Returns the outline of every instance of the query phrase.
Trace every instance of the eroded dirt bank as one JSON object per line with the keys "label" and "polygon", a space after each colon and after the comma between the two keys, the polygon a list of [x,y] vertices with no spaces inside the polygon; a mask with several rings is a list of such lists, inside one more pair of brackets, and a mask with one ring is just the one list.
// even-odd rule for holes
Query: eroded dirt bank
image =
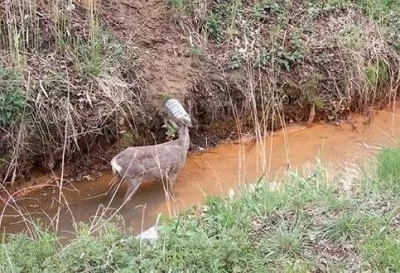
{"label": "eroded dirt bank", "polygon": [[68,167],[64,175],[69,178],[98,173],[98,167],[126,146],[150,144],[165,141],[165,131],[158,110],[165,96],[179,98],[196,121],[196,131],[191,132],[194,144],[204,147],[236,134],[239,121],[243,133],[252,129],[252,124],[263,123],[267,129],[276,129],[291,121],[298,122],[307,121],[311,109],[315,108],[315,120],[343,121],[351,111],[369,112],[371,106],[377,108],[398,95],[399,68],[398,40],[399,34],[397,4],[389,1],[383,10],[373,1],[362,1],[358,4],[344,2],[282,1],[272,5],[264,1],[228,1],[98,0],[55,1],[35,0],[0,3],[0,18],[1,32],[0,89],[10,103],[2,107],[0,138],[0,180],[7,185],[27,181],[39,169],[45,172],[59,171],[61,166]]}
{"label": "eroded dirt bank", "polygon": [[[152,184],[143,185],[131,201],[119,211],[123,217],[127,232],[138,233],[154,224],[157,214],[174,215],[182,209],[195,204],[200,204],[206,195],[226,195],[231,187],[237,187],[240,183],[253,182],[261,175],[263,162],[266,168],[268,179],[273,180],[278,175],[285,171],[289,167],[307,167],[309,163],[314,163],[317,156],[321,158],[324,163],[328,163],[338,167],[338,175],[347,167],[354,167],[356,163],[361,163],[382,146],[394,146],[400,139],[400,108],[396,107],[393,113],[388,109],[377,112],[370,121],[361,116],[354,116],[351,123],[343,123],[336,125],[316,124],[310,128],[299,126],[290,126],[284,131],[272,136],[267,137],[263,142],[257,143],[240,144],[226,143],[209,150],[191,155],[179,177],[176,186],[176,201],[166,201],[163,189],[160,185]],[[62,206],[59,227],[61,233],[68,236],[73,232],[73,222],[80,221],[93,221],[100,212],[109,204],[110,198],[101,195],[107,191],[111,175],[110,171],[105,171],[101,177],[93,180],[87,180],[71,184],[66,183],[63,192],[69,205]],[[20,214],[34,218],[39,218],[48,224],[52,222],[55,227],[54,216],[57,212],[58,188],[54,186],[49,186],[38,191],[30,193],[17,201],[20,211],[7,207],[1,220],[1,230],[10,233],[19,232],[27,228]],[[125,184],[118,192],[107,213],[108,216],[114,213],[116,208],[120,205],[125,189]]]}

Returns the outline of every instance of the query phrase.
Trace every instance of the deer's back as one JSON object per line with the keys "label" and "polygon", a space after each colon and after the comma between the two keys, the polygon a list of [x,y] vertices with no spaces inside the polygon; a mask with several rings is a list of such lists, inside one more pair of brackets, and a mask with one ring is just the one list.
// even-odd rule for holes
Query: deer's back
{"label": "deer's back", "polygon": [[176,142],[168,142],[166,143],[150,146],[130,147],[124,150],[113,158],[120,168],[119,175],[126,178],[140,176],[146,176],[150,179],[160,179],[165,173],[165,171],[178,171],[181,166],[183,165],[186,158],[186,151]]}

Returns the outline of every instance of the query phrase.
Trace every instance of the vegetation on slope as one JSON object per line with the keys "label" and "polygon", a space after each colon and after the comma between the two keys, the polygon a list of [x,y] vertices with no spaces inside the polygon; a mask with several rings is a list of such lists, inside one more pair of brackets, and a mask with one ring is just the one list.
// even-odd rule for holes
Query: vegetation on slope
{"label": "vegetation on slope", "polygon": [[395,97],[398,91],[399,71],[399,22],[400,5],[393,1],[346,1],[342,0],[322,1],[303,0],[299,1],[272,1],[268,0],[256,1],[193,1],[171,0],[170,3],[190,36],[193,54],[201,55],[225,73],[217,73],[222,85],[226,87],[226,95],[211,97],[209,101],[213,106],[214,112],[223,109],[224,103],[230,99],[245,108],[258,112],[261,120],[266,117],[277,124],[282,123],[282,118],[272,112],[285,114],[285,120],[305,121],[313,104],[316,108],[317,114],[321,119],[332,120],[343,118],[352,110],[366,110],[370,105],[378,106],[389,99]]}
{"label": "vegetation on slope", "polygon": [[[73,1],[60,0],[49,3],[44,0],[13,0],[0,3],[0,49],[2,56],[0,62],[0,180],[13,183],[15,178],[30,174],[32,167],[51,170],[72,162],[83,170],[100,162],[107,162],[114,152],[128,145],[141,145],[165,140],[161,118],[153,111],[163,100],[156,97],[149,80],[165,72],[191,70],[196,71],[189,77],[185,74],[175,76],[172,82],[185,82],[190,88],[182,93],[167,89],[158,90],[156,95],[177,96],[184,102],[197,124],[193,137],[194,144],[210,143],[229,136],[234,131],[255,130],[258,137],[291,121],[306,121],[311,109],[315,107],[317,119],[342,120],[353,110],[368,112],[371,106],[378,107],[396,97],[398,93],[400,54],[400,6],[397,1],[377,0],[332,0],[324,1],[302,0],[297,1],[279,0],[235,1],[213,0],[154,0],[139,13],[152,15],[137,25],[131,25],[129,18],[119,18],[118,9],[141,9],[137,1],[98,1],[96,8],[90,5],[85,9]],[[181,70],[169,67],[170,59],[164,61],[172,52],[181,65]],[[155,29],[152,24],[145,32],[149,20],[158,22]],[[158,10],[162,10],[157,17],[153,15]]]}
{"label": "vegetation on slope", "polygon": [[[29,166],[36,165],[51,169],[62,161],[75,158],[86,160],[82,154],[95,148],[101,143],[113,141],[120,130],[125,129],[124,118],[138,123],[146,121],[140,101],[143,97],[135,73],[135,61],[136,55],[112,34],[107,29],[99,16],[91,10],[87,10],[68,1],[57,1],[50,5],[39,1],[24,1],[5,1],[0,5],[2,15],[0,23],[2,32],[0,44],[0,49],[3,57],[0,61],[0,124],[2,128],[0,135],[1,140],[0,149],[1,162],[8,168],[1,178],[12,180],[14,171],[18,174],[29,173]],[[131,131],[135,133],[135,128],[130,127]]]}
{"label": "vegetation on slope", "polygon": [[255,187],[244,188],[239,196],[231,198],[208,197],[202,211],[194,208],[176,218],[163,220],[159,239],[154,241],[142,241],[122,233],[116,225],[107,224],[99,226],[78,225],[76,238],[65,245],[59,245],[57,236],[44,231],[36,226],[33,231],[33,238],[23,235],[10,236],[0,249],[0,267],[3,272],[263,272],[267,270],[283,272],[297,272],[324,271],[337,272],[349,270],[383,272],[394,271],[399,268],[400,242],[400,212],[400,180],[400,148],[382,150],[372,168],[352,181],[352,190],[346,190],[319,165],[306,176],[294,172],[288,175],[278,190],[273,191],[265,184],[260,183]]}

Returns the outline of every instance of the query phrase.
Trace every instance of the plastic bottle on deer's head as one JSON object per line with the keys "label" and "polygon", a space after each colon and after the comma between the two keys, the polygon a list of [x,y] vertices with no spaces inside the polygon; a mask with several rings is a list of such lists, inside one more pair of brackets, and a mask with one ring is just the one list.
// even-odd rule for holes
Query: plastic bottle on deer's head
{"label": "plastic bottle on deer's head", "polygon": [[190,115],[187,112],[179,101],[175,99],[168,99],[164,104],[163,111],[165,115],[167,120],[171,123],[171,125],[175,127],[175,129],[178,129],[184,125],[188,126],[189,127],[193,127]]}

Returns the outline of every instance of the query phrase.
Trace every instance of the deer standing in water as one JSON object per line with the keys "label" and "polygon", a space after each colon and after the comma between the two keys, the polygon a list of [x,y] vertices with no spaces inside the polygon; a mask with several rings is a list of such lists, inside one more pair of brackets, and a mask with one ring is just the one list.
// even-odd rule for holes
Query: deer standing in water
{"label": "deer standing in water", "polygon": [[110,189],[107,194],[114,193],[121,181],[126,180],[128,184],[128,189],[123,199],[123,203],[131,199],[142,183],[146,181],[159,181],[166,182],[167,189],[170,195],[174,196],[174,185],[181,169],[185,164],[190,143],[189,128],[193,126],[190,117],[182,106],[177,100],[171,99],[166,102],[164,106],[164,113],[167,113],[167,118],[176,129],[180,125],[178,139],[160,144],[147,146],[130,147],[117,154],[111,161],[112,169],[114,176]]}

